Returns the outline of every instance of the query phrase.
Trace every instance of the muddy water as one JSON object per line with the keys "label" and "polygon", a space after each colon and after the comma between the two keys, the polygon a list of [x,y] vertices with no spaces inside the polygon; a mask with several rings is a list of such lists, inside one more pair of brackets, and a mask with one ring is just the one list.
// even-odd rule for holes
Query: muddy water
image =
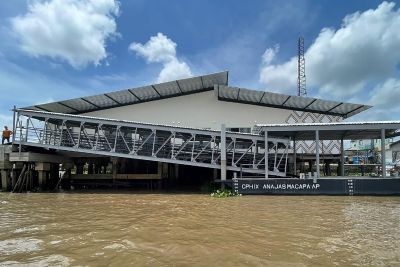
{"label": "muddy water", "polygon": [[0,197],[0,265],[13,266],[27,265],[50,266],[74,266],[78,265],[93,266],[292,266],[400,266],[400,198],[366,197],[296,197],[246,196],[223,199],[215,199],[205,195],[129,194],[14,194],[2,193]]}

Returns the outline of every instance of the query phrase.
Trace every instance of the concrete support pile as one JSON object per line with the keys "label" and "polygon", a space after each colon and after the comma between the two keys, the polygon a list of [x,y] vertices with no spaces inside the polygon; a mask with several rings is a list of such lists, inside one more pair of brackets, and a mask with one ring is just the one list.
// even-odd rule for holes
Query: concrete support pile
{"label": "concrete support pile", "polygon": [[50,178],[50,173],[51,167],[50,163],[46,163],[38,162],[39,163],[35,163],[35,169],[38,173],[38,184],[39,188],[43,189],[47,189],[49,180]]}
{"label": "concrete support pile", "polygon": [[9,152],[11,152],[11,146],[5,145],[1,145],[0,148],[0,167],[1,183],[1,187],[2,191],[5,191],[10,190],[11,186],[12,179],[11,178],[12,169],[12,165],[10,161],[9,160]]}

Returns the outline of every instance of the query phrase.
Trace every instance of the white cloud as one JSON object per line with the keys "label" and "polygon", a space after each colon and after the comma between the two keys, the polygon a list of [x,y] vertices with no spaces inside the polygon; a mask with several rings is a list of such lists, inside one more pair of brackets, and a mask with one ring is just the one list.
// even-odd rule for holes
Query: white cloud
{"label": "white cloud", "polygon": [[[400,25],[400,13],[393,3],[383,2],[377,8],[349,15],[344,18],[341,28],[337,29],[326,28],[322,29],[318,36],[308,49],[305,55],[306,59],[307,85],[319,89],[318,93],[322,95],[330,95],[335,98],[345,98],[360,92],[368,85],[393,77],[396,72],[396,68],[400,62],[400,37],[399,33]],[[297,56],[281,64],[263,64],[260,73],[260,81],[270,89],[281,92],[294,93],[296,88],[297,66]]]}
{"label": "white cloud", "polygon": [[193,76],[189,67],[185,62],[179,61],[178,59],[174,59],[165,63],[163,68],[159,74],[158,79],[157,77],[157,82],[161,82],[180,79],[183,78],[187,78]]}
{"label": "white cloud", "polygon": [[375,86],[373,90],[369,93],[370,97],[369,104],[374,106],[371,111],[368,118],[373,120],[380,119],[399,119],[400,109],[399,101],[400,99],[400,79],[390,78],[384,82]]}
{"label": "white cloud", "polygon": [[295,58],[293,58],[286,63],[279,65],[267,64],[263,64],[260,74],[260,82],[266,85],[268,90],[278,92],[285,93],[289,93],[294,92],[294,88],[296,88],[296,84],[297,78],[296,74],[297,72],[297,62]]}
{"label": "white cloud", "polygon": [[57,0],[45,1],[42,0],[29,2],[28,8],[28,12],[22,16],[18,16],[11,19],[11,23],[12,29],[18,38],[20,42],[21,49],[33,57],[45,56],[55,59],[60,59],[66,61],[75,68],[81,68],[90,64],[99,65],[101,61],[107,58],[106,41],[118,36],[115,18],[119,12],[119,2],[116,0]]}
{"label": "white cloud", "polygon": [[177,44],[162,33],[157,33],[157,36],[152,36],[148,42],[144,44],[134,42],[129,45],[129,50],[133,51],[139,56],[145,58],[148,63],[163,63],[163,68],[159,74],[156,82],[162,82],[184,78],[191,77],[193,75],[187,63],[178,59],[176,55],[176,48]]}
{"label": "white cloud", "polygon": [[273,48],[267,48],[262,56],[262,63],[266,65],[269,65],[274,59],[276,55],[279,51],[279,45],[275,45],[275,47]]}
{"label": "white cloud", "polygon": [[11,111],[7,114],[0,114],[0,122],[1,120],[0,128],[2,132],[4,126],[8,126],[9,129],[12,129],[13,115],[12,111]]}
{"label": "white cloud", "polygon": [[150,37],[150,40],[145,44],[136,43],[134,42],[130,44],[129,49],[136,52],[139,55],[145,58],[147,62],[152,63],[156,62],[161,63],[170,61],[176,58],[176,46],[178,45],[162,33],[157,33],[157,35]]}

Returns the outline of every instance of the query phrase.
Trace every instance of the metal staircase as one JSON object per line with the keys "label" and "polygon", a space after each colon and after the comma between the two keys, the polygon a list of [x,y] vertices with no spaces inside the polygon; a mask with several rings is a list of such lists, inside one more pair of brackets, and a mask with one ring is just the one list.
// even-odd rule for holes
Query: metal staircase
{"label": "metal staircase", "polygon": [[[57,150],[136,159],[221,169],[221,142],[221,131],[209,130],[143,123],[57,113],[16,109],[13,142],[22,146],[31,146]],[[268,138],[267,153],[265,153],[265,137],[259,134],[249,134],[226,132],[225,139],[227,170],[240,171],[247,173],[265,174],[266,157],[268,152],[268,175],[286,177],[287,154],[289,143],[289,139]]]}

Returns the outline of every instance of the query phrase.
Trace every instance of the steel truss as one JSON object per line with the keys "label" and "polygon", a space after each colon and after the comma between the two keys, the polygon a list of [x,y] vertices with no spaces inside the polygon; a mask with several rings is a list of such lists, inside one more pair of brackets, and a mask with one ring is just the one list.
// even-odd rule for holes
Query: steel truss
{"label": "steel truss", "polygon": [[[82,116],[17,109],[15,114],[16,120],[14,127],[14,143],[22,145],[39,147],[58,150],[137,159],[221,169],[221,132],[219,131],[179,127],[123,121]],[[227,170],[261,174],[265,173],[265,138],[260,135],[226,132],[226,148]],[[268,174],[274,176],[286,177],[286,170],[289,139],[268,138]]]}

